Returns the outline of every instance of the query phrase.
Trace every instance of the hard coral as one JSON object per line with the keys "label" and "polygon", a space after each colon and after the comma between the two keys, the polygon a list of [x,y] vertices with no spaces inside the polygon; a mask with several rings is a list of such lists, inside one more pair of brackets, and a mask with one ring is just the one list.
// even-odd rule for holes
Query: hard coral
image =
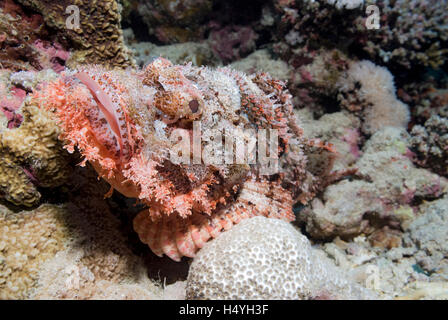
{"label": "hard coral", "polygon": [[[138,198],[150,208],[138,214],[133,226],[141,238],[158,255],[166,254],[177,261],[183,256],[194,256],[196,252],[209,238],[214,237],[242,219],[255,215],[264,215],[293,220],[292,209],[293,201],[307,202],[332,176],[330,172],[334,157],[332,147],[319,140],[306,140],[292,112],[291,97],[284,88],[284,84],[263,73],[248,75],[225,68],[214,70],[202,67],[172,65],[167,59],[158,58],[141,71],[109,71],[100,67],[90,66],[64,73],[58,80],[50,83],[35,95],[41,106],[53,111],[60,124],[67,149],[72,152],[76,146],[97,171],[114,188],[126,196]],[[215,161],[224,155],[216,147],[213,130],[231,139],[231,148],[239,144],[233,140],[236,132],[242,132],[242,143],[248,145],[255,137],[248,130],[277,129],[279,141],[268,144],[279,152],[279,166],[283,171],[268,178],[258,173],[267,167],[261,160],[253,164]],[[184,162],[173,159],[173,150],[179,155],[179,143],[191,143],[198,127],[202,129],[203,134],[198,145],[182,150]],[[260,199],[265,199],[272,207],[268,208]],[[199,147],[199,162],[194,151]]]}
{"label": "hard coral", "polygon": [[123,233],[123,227],[120,220],[111,212],[108,201],[103,196],[108,188],[107,183],[98,180],[96,172],[92,169],[76,167],[66,187],[69,192],[64,196],[64,204],[43,204],[36,209],[13,212],[0,204],[0,299],[149,299],[162,297],[162,289],[153,281],[148,278],[143,259],[134,254],[129,240]]}
{"label": "hard coral", "polygon": [[[57,29],[62,37],[72,40],[75,51],[68,63],[70,65],[75,65],[79,63],[100,63],[116,67],[126,67],[134,64],[129,54],[129,50],[125,47],[122,32],[120,26],[120,19],[119,6],[116,0],[110,0],[86,1],[82,0],[72,1],[67,0],[59,1],[55,4],[52,0],[19,0],[20,3],[40,13],[48,26]],[[76,5],[79,10],[79,17],[80,27],[67,28],[66,21],[69,17],[66,11],[69,5]]]}
{"label": "hard coral", "polygon": [[[435,68],[442,66],[447,60],[448,31],[445,27],[448,22],[448,14],[446,10],[446,2],[434,0],[413,0],[381,1],[367,0],[366,5],[374,4],[379,7],[381,19],[380,24],[380,28],[374,32],[366,29],[364,37],[360,37],[363,48],[372,58],[383,63],[396,63],[410,69],[415,66],[429,66]],[[360,16],[355,23],[355,25],[364,24],[364,17]]]}
{"label": "hard coral", "polygon": [[187,299],[342,299],[371,299],[376,297],[373,293],[357,284],[311,246],[310,242],[291,225],[282,221],[260,217],[256,217],[246,220],[204,247],[193,261],[189,273],[187,281]]}
{"label": "hard coral", "polygon": [[39,276],[39,268],[43,262],[54,256],[58,250],[62,250],[64,246],[62,240],[66,231],[63,223],[60,219],[62,214],[62,207],[45,204],[32,211],[15,213],[0,205],[0,299],[23,299],[28,298],[30,293],[35,286]]}
{"label": "hard coral", "polygon": [[[21,99],[16,98],[18,110],[13,110],[12,117],[5,128],[0,128],[0,151],[2,155],[0,162],[0,187],[1,197],[16,205],[23,206],[32,206],[38,204],[41,195],[38,188],[47,188],[60,186],[68,178],[69,168],[67,154],[61,148],[61,144],[58,140],[60,129],[47,111],[39,109],[28,97],[25,101],[26,92],[21,90]],[[19,89],[8,82],[3,92],[10,92],[14,96]],[[8,81],[14,76],[8,74]],[[5,96],[3,101],[10,100]],[[19,115],[21,120],[17,122]]]}

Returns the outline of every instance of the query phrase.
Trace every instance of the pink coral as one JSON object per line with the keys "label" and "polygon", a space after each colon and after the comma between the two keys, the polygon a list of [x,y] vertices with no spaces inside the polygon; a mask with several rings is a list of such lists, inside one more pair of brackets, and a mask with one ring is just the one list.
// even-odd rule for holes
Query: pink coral
{"label": "pink coral", "polygon": [[[67,149],[73,152],[76,145],[86,159],[96,170],[113,188],[128,197],[137,198],[147,206],[134,220],[134,227],[140,238],[157,255],[165,254],[178,262],[182,256],[193,257],[206,241],[218,235],[243,219],[258,215],[283,219],[287,221],[295,220],[291,207],[295,201],[307,202],[330,177],[333,155],[333,148],[319,140],[305,140],[292,112],[291,96],[282,82],[262,73],[249,76],[226,68],[216,70],[188,65],[178,66],[160,57],[141,71],[106,70],[97,66],[88,66],[75,71],[62,72],[60,78],[48,84],[34,95],[40,106],[53,111],[60,124]],[[269,176],[258,174],[264,165],[260,163],[209,163],[203,158],[201,162],[179,163],[172,160],[170,152],[177,146],[179,139],[171,139],[173,132],[184,132],[188,142],[193,140],[195,121],[202,127],[203,132],[214,130],[225,132],[240,129],[278,129],[279,172]],[[203,138],[199,145],[203,157],[208,151],[214,153],[212,140]],[[185,158],[194,161],[193,149]],[[317,155],[307,159],[305,153]]]}

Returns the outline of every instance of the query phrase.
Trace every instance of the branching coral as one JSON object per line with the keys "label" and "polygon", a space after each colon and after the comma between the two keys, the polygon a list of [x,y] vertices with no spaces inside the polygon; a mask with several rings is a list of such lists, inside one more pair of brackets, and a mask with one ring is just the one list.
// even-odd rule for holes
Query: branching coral
{"label": "branching coral", "polygon": [[279,34],[278,35],[279,40],[285,39],[291,46],[296,47],[300,44],[313,45],[320,41],[327,44],[342,43],[343,40],[353,37],[353,30],[350,28],[357,27],[349,24],[358,17],[363,15],[362,8],[362,1],[306,0],[277,0],[273,3],[281,16],[278,27]]}
{"label": "branching coral", "polygon": [[[380,28],[375,32],[370,32],[367,29],[363,38],[364,49],[373,58],[384,63],[393,62],[409,68],[420,65],[436,68],[442,66],[446,61],[447,54],[448,34],[446,26],[448,22],[448,14],[446,10],[446,2],[434,0],[416,0],[408,1],[404,0],[390,1],[379,1],[367,0],[366,5],[374,4],[378,6],[380,11],[381,23]],[[363,24],[364,18],[360,16],[355,24]]]}
{"label": "branching coral", "polygon": [[[292,214],[292,201],[306,202],[327,183],[340,175],[332,175],[331,170],[334,157],[332,147],[317,139],[311,140],[304,139],[292,111],[291,97],[282,83],[263,73],[248,75],[226,68],[216,70],[188,65],[180,66],[171,64],[168,60],[159,57],[142,71],[108,71],[99,67],[90,66],[65,74],[34,95],[41,106],[53,111],[60,124],[67,149],[72,152],[76,146],[97,171],[114,188],[126,196],[138,198],[149,207],[134,219],[134,227],[141,239],[158,255],[166,254],[177,261],[183,256],[194,256],[196,252],[209,238],[214,237],[242,219],[255,215],[273,216],[290,221],[294,218]],[[254,134],[247,130],[277,129],[278,140],[268,144],[272,152],[278,152],[280,172],[268,173],[269,178],[262,175],[266,167],[265,161],[248,162],[253,149],[246,149],[247,157],[223,160],[223,151],[216,145],[224,135],[231,140],[229,146],[234,150],[240,144],[250,145],[254,140]],[[203,130],[198,143],[194,141],[197,127]],[[183,157],[184,163],[173,156],[173,149],[177,156]],[[179,149],[186,144],[189,148]]]}

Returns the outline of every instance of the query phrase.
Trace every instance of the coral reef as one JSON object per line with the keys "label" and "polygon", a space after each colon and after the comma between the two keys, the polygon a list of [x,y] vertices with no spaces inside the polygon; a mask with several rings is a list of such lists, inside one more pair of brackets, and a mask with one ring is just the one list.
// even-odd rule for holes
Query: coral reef
{"label": "coral reef", "polygon": [[[100,0],[95,2],[79,0],[73,2],[68,0],[60,1],[56,4],[52,1],[48,0],[19,0],[20,3],[42,14],[42,18],[49,27],[54,28],[58,31],[60,37],[68,39],[71,41],[74,51],[66,65],[73,66],[82,63],[99,63],[114,67],[126,67],[134,64],[129,51],[124,44],[122,32],[120,25],[121,19],[118,4],[116,0]],[[70,19],[70,14],[76,14],[75,11],[69,11],[67,7],[75,5],[79,11],[79,26],[67,27],[67,19]],[[74,19],[71,23],[75,24],[76,19]]]}
{"label": "coral reef", "polygon": [[[39,188],[47,188],[60,186],[67,178],[70,172],[67,155],[61,148],[62,144],[58,141],[59,128],[48,112],[40,109],[29,99],[25,99],[27,93],[10,82],[14,78],[20,77],[21,73],[8,74],[8,82],[2,84],[5,95],[2,101],[7,103],[2,105],[11,115],[6,127],[0,129],[0,151],[2,155],[0,162],[0,197],[18,206],[32,206],[38,204],[41,196]],[[7,91],[12,94],[11,100],[6,95]],[[34,72],[35,78],[40,78]],[[51,78],[51,74],[45,74]]]}
{"label": "coral reef", "polygon": [[[323,186],[339,176],[331,173],[333,148],[318,139],[304,139],[292,111],[290,96],[282,83],[261,72],[250,76],[225,68],[215,70],[188,65],[177,66],[163,58],[157,58],[142,71],[107,71],[99,67],[91,66],[67,73],[34,95],[42,107],[54,111],[60,124],[67,149],[72,152],[76,146],[102,177],[125,196],[138,198],[150,207],[134,219],[134,226],[140,237],[158,255],[166,254],[177,261],[183,256],[193,256],[206,240],[217,235],[248,215],[269,214],[291,220],[293,200],[305,203]],[[272,180],[258,176],[257,172],[270,169],[262,160],[251,165],[233,160],[225,163],[211,136],[217,133],[230,136],[233,150],[235,129],[241,131],[249,129],[277,129],[279,142],[273,152],[279,151],[279,166],[286,171]],[[244,181],[252,181],[253,187],[248,189],[259,193],[259,197],[268,196],[278,207],[269,212],[256,205],[250,211],[244,204]],[[199,126],[206,134],[201,137],[199,159],[189,142],[195,135],[194,126]],[[173,158],[172,150],[186,152],[182,156],[185,163]],[[247,131],[242,135],[247,144],[254,139]],[[179,150],[179,141],[188,142],[188,150]],[[276,192],[282,196],[277,199]],[[176,139],[171,139],[174,132]],[[194,165],[189,165],[192,158]]]}
{"label": "coral reef", "polygon": [[0,13],[0,299],[448,299],[448,68],[448,15],[445,0],[250,0],[246,1],[170,0],[1,0]]}
{"label": "coral reef", "polygon": [[362,234],[369,234],[386,226],[396,229],[413,220],[415,207],[423,199],[434,199],[446,193],[448,185],[448,181],[424,169],[419,169],[414,166],[410,158],[409,143],[409,135],[402,129],[389,127],[375,133],[367,142],[362,150],[363,154],[355,164],[358,169],[357,175],[362,179],[352,181],[346,180],[330,186],[324,191],[322,200],[315,197],[310,206],[300,212],[298,220],[305,224],[307,232],[311,234],[314,239],[331,238],[338,236],[345,238],[350,238]]}
{"label": "coral reef", "polygon": [[299,233],[293,226],[280,220],[261,217],[255,217],[244,221],[204,246],[192,263],[187,281],[186,291],[188,299],[368,299],[375,298],[375,294],[352,281],[323,256],[313,249],[307,238]]}
{"label": "coral reef", "polygon": [[103,196],[108,187],[106,183],[97,181],[97,176],[92,169],[78,167],[74,172],[67,187],[70,191],[67,202],[59,205],[45,204],[31,211],[13,212],[2,206],[0,220],[1,235],[0,242],[0,298],[5,299],[121,299],[159,299],[163,296],[161,287],[147,276],[143,260],[132,252],[129,242],[120,229],[120,221],[111,212]]}
{"label": "coral reef", "polygon": [[204,28],[201,28],[205,16],[210,13],[212,6],[212,0],[182,0],[178,1],[156,0],[140,1],[137,10],[148,28],[148,33],[156,36],[158,40],[164,43],[171,43],[193,41],[201,39]]}
{"label": "coral reef", "polygon": [[15,213],[0,205],[0,299],[21,299],[28,298],[30,293],[35,286],[37,281],[40,267],[43,262],[53,257],[55,253],[63,248],[63,240],[65,231],[65,227],[60,218],[62,214],[62,208],[58,206],[50,205],[45,204],[34,210],[27,212]]}
{"label": "coral reef", "polygon": [[[368,56],[377,63],[404,67],[410,69],[421,66],[431,66],[435,68],[444,64],[446,60],[446,47],[448,36],[445,26],[448,20],[444,2],[434,0],[394,1],[361,1],[328,1],[324,0],[312,1],[305,0],[287,1],[280,0],[275,2],[275,6],[282,16],[279,25],[277,38],[281,40],[285,39],[289,45],[295,47],[299,44],[313,47],[321,45],[345,48],[349,51],[361,57]],[[367,6],[373,4],[379,8],[379,29],[367,29],[366,22],[368,15],[363,11]]]}
{"label": "coral reef", "polygon": [[11,0],[5,0],[0,3],[0,46],[1,50],[0,57],[0,65],[11,70],[39,70],[52,68],[56,71],[61,71],[69,57],[69,52],[62,47],[51,33],[51,30],[45,26],[44,20],[41,15],[34,13],[27,13],[18,5]]}
{"label": "coral reef", "polygon": [[418,125],[414,126],[411,132],[412,137],[411,140],[411,150],[415,152],[415,156],[414,161],[418,164],[446,177],[448,176],[448,117],[441,117],[437,115],[433,115],[425,122],[424,126]]}

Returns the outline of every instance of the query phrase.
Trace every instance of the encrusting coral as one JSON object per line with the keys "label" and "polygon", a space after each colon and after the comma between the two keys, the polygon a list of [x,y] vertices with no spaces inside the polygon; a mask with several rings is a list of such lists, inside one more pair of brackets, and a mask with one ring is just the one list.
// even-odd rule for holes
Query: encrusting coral
{"label": "encrusting coral", "polygon": [[59,206],[49,205],[45,204],[32,211],[19,213],[12,212],[2,205],[0,208],[0,299],[23,299],[28,297],[38,278],[38,271],[41,264],[52,257],[57,251],[63,248],[62,238],[63,240],[65,230],[64,225],[60,219],[61,209]]}
{"label": "encrusting coral", "polygon": [[[183,256],[192,257],[205,242],[244,218],[254,215],[263,215],[293,221],[292,205],[295,200],[305,203],[319,190],[342,174],[331,172],[334,156],[332,147],[317,139],[305,139],[292,112],[291,97],[282,83],[263,73],[248,75],[226,68],[214,70],[202,67],[172,65],[167,59],[158,58],[141,71],[109,71],[98,66],[88,66],[63,73],[59,79],[50,83],[33,96],[41,107],[54,112],[62,131],[61,138],[66,141],[66,148],[72,152],[76,146],[102,177],[124,196],[138,198],[149,207],[134,218],[134,227],[141,239],[158,255],[165,254],[177,261]],[[249,149],[245,158],[223,162],[223,150],[216,146],[223,135],[231,139],[231,148],[240,144],[233,140],[237,132],[243,144],[250,145],[254,140],[254,134],[246,130],[277,129],[279,141],[269,142],[269,148],[278,154],[279,173],[258,174],[270,168],[262,159],[250,165],[249,159],[254,150]],[[196,125],[203,131],[199,143],[190,148],[190,140],[194,140]],[[189,149],[180,149],[186,142]],[[195,152],[199,147],[199,162]]]}
{"label": "encrusting coral", "polygon": [[143,259],[134,254],[128,238],[122,234],[121,222],[111,211],[108,203],[103,196],[109,186],[103,181],[99,181],[94,169],[76,167],[66,187],[69,192],[66,196],[67,202],[60,204],[43,204],[36,209],[13,212],[5,207],[0,205],[0,299],[153,299],[162,297],[162,288],[148,278]]}
{"label": "encrusting coral", "polygon": [[[99,63],[115,67],[126,67],[134,64],[128,48],[124,44],[122,32],[120,25],[121,16],[119,10],[119,5],[116,0],[102,0],[90,1],[78,0],[74,1],[66,0],[56,2],[49,0],[19,0],[20,3],[40,13],[48,26],[57,29],[61,36],[71,40],[74,51],[67,64],[72,66],[81,63]],[[70,15],[76,15],[79,11],[79,26],[74,25],[77,18],[73,16],[74,20],[70,20]],[[67,21],[74,26],[68,27]],[[76,10],[69,10],[75,6]]]}
{"label": "encrusting coral", "polygon": [[[6,73],[6,81],[0,84],[3,95],[0,105],[9,120],[4,127],[0,127],[0,151],[2,155],[0,162],[0,197],[18,206],[32,206],[38,204],[41,196],[38,187],[42,188],[57,187],[64,183],[69,174],[68,155],[61,147],[62,145],[58,138],[60,130],[50,113],[37,107],[27,96],[27,92],[12,83],[12,79],[21,73]],[[42,78],[51,79],[51,74],[47,74]],[[39,73],[33,73],[35,79],[39,79]]]}
{"label": "encrusting coral", "polygon": [[244,221],[205,246],[193,261],[188,276],[186,289],[187,299],[372,299],[376,297],[374,293],[357,284],[332,264],[329,260],[312,248],[308,239],[295,229],[292,225],[280,220],[261,217],[255,217]]}

